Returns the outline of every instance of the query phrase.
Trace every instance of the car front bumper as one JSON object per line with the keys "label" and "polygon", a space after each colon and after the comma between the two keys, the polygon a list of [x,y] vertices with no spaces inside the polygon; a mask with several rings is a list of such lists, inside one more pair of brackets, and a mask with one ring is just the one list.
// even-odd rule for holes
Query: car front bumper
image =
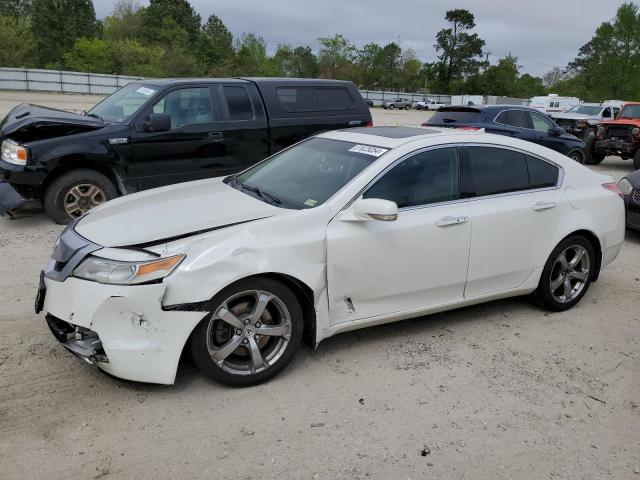
{"label": "car front bumper", "polygon": [[614,140],[609,139],[605,140],[600,140],[596,141],[594,149],[596,152],[613,155],[618,155],[628,157],[633,156],[639,145],[636,143]]}
{"label": "car front bumper", "polygon": [[[70,277],[61,282],[44,277],[45,292],[42,307],[52,331],[58,340],[73,353],[113,375],[124,379],[151,383],[172,384],[175,380],[179,360],[187,339],[197,324],[206,316],[208,312],[163,311],[162,303],[166,287],[163,283],[134,286],[107,285]],[[59,328],[57,333],[51,323]]]}

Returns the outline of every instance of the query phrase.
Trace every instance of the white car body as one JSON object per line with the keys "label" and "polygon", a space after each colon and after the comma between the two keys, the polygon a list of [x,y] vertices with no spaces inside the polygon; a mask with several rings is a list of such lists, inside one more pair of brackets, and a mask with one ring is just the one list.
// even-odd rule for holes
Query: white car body
{"label": "white car body", "polygon": [[445,106],[445,104],[436,102],[435,100],[428,99],[422,101],[416,102],[415,107],[416,109],[421,110],[436,110],[441,107]]}
{"label": "white car body", "polygon": [[[166,384],[174,383],[179,358],[192,331],[209,312],[181,309],[179,305],[206,302],[235,281],[257,275],[274,275],[292,280],[311,295],[315,312],[314,344],[341,332],[535,291],[548,255],[561,240],[576,231],[588,231],[600,242],[602,268],[616,259],[624,238],[624,208],[622,199],[600,185],[611,181],[558,153],[532,143],[497,135],[444,129],[435,133],[399,138],[375,135],[375,128],[368,133],[344,131],[327,132],[318,137],[389,149],[324,203],[314,208],[294,210],[267,204],[224,183],[220,178],[173,185],[116,199],[93,210],[71,227],[78,235],[98,246],[92,255],[115,260],[149,260],[149,253],[136,249],[141,247],[162,256],[186,255],[184,261],[161,282],[134,286],[109,285],[70,276],[61,281],[45,277],[44,313],[98,333],[109,363],[95,362],[104,370],[125,379]],[[549,160],[562,170],[557,187],[446,202],[419,208],[400,209],[397,221],[355,221],[354,202],[372,181],[400,159],[415,151],[445,145],[485,145],[517,150]],[[461,220],[449,228],[440,228],[441,221]]]}

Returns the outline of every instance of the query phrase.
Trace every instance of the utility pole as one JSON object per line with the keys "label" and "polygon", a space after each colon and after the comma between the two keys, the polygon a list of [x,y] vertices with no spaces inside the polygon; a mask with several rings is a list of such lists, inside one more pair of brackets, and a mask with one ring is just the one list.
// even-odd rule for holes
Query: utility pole
{"label": "utility pole", "polygon": [[489,56],[494,52],[488,51],[483,53],[485,54],[484,70],[483,73],[486,72],[487,69],[489,65]]}

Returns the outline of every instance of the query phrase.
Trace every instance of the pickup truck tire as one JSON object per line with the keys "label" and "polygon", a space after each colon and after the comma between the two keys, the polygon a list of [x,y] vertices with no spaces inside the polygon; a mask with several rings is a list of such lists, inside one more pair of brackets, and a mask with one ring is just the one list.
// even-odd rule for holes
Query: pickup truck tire
{"label": "pickup truck tire", "polygon": [[583,153],[581,151],[577,150],[572,150],[566,155],[570,158],[578,163],[583,164],[585,163],[585,157]]}
{"label": "pickup truck tire", "polygon": [[78,169],[66,172],[51,182],[44,195],[44,205],[47,215],[59,224],[67,224],[96,206],[118,196],[116,186],[104,175],[96,171],[87,169]]}
{"label": "pickup truck tire", "polygon": [[585,160],[584,164],[589,165],[597,165],[601,163],[605,159],[606,155],[602,153],[591,151]]}
{"label": "pickup truck tire", "polygon": [[410,105],[406,105],[404,108],[407,110],[409,110],[411,108]]}
{"label": "pickup truck tire", "polygon": [[633,159],[633,165],[635,170],[640,170],[640,149],[637,149]]}

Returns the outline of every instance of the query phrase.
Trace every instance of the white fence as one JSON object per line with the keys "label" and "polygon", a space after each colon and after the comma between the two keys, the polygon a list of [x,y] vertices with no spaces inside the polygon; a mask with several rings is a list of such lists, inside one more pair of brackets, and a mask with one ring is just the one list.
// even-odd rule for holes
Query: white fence
{"label": "white fence", "polygon": [[38,91],[108,95],[114,92],[119,88],[133,81],[141,79],[140,77],[100,74],[67,71],[34,69],[0,68],[0,90],[15,90]]}
{"label": "white fence", "polygon": [[[13,68],[0,68],[0,90],[46,91],[51,92],[94,94],[99,95],[109,95],[130,82],[143,79],[143,77],[127,76],[54,70]],[[413,103],[427,99],[447,105],[492,104],[518,104],[527,105],[529,101],[515,98],[475,95],[449,95],[388,91],[361,90],[362,96],[372,101],[375,106],[381,106],[385,101],[389,101],[399,98],[407,98]]]}

